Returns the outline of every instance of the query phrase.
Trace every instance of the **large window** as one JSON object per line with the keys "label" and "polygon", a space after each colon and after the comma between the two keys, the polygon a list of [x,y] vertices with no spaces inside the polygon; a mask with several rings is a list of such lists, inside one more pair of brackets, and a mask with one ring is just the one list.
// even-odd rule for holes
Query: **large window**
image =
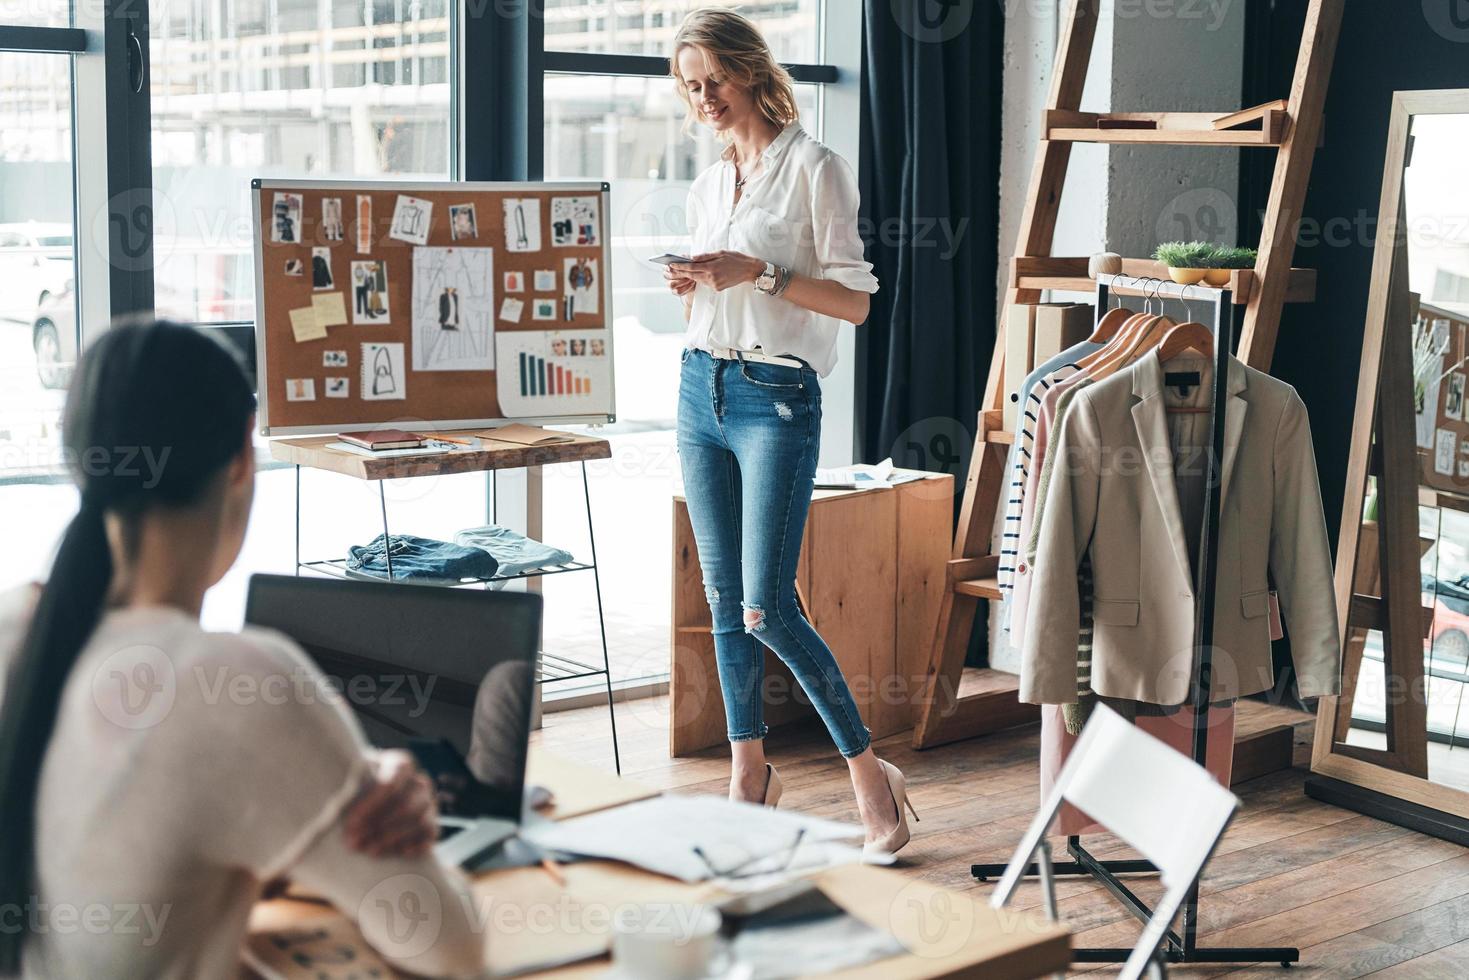
{"label": "large window", "polygon": [[158,306],[174,315],[201,322],[254,320],[254,292],[249,183],[252,177],[330,177],[446,179],[450,174],[452,60],[449,0],[226,0],[219,4],[168,0],[155,4],[151,40],[156,285]]}
{"label": "large window", "polygon": [[690,10],[706,7],[729,7],[758,21],[776,57],[785,62],[813,63],[820,60],[821,16],[824,0],[626,0],[545,0],[545,45],[548,50],[650,55],[666,55],[680,22]]}
{"label": "large window", "polygon": [[0,52],[0,477],[9,481],[52,474],[60,469],[59,425],[62,405],[79,341],[74,296],[75,269],[71,55]]}

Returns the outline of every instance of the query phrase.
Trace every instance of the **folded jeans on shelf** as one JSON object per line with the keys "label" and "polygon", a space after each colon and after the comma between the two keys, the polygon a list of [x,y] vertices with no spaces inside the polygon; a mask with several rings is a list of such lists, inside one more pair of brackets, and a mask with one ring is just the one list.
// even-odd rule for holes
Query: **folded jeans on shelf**
{"label": "folded jeans on shelf", "polygon": [[459,531],[454,538],[457,545],[481,550],[493,556],[498,563],[500,574],[507,576],[572,562],[574,557],[568,552],[542,543],[505,527],[493,524]]}
{"label": "folded jeans on shelf", "polygon": [[492,555],[480,549],[409,535],[378,536],[369,545],[353,545],[348,549],[347,568],[349,572],[379,578],[387,578],[389,557],[394,581],[442,582],[457,582],[463,579],[489,579],[499,571],[499,564]]}

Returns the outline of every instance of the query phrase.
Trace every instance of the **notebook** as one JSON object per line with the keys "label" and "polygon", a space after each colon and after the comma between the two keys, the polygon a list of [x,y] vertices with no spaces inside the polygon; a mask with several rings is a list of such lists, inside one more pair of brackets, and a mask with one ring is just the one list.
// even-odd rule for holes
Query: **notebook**
{"label": "notebook", "polygon": [[397,429],[384,429],[355,433],[342,433],[337,436],[341,441],[374,451],[396,449],[408,449],[422,447],[423,439],[416,434]]}
{"label": "notebook", "polygon": [[483,432],[486,437],[496,441],[528,446],[549,445],[573,441],[574,437],[570,434],[543,429],[518,423],[515,423]]}

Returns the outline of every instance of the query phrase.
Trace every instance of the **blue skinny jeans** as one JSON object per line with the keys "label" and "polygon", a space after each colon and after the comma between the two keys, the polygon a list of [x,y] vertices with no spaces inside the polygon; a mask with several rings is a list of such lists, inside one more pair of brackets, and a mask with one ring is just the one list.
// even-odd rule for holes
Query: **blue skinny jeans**
{"label": "blue skinny jeans", "polygon": [[[701,564],[730,742],[760,739],[768,732],[763,720],[764,645],[774,651],[790,669],[823,720],[842,756],[852,758],[867,750],[871,739],[832,651],[799,610],[795,590],[796,570],[814,482],[822,409],[818,377],[814,369],[717,359],[690,347],[683,352],[678,417],[678,443],[687,505]],[[753,625],[746,626],[745,610],[759,614]]]}

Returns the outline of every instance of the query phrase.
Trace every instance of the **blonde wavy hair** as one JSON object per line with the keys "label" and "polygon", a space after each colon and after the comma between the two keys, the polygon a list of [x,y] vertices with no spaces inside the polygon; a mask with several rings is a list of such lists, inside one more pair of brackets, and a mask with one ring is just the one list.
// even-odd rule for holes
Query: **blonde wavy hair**
{"label": "blonde wavy hair", "polygon": [[674,38],[674,47],[670,59],[670,74],[688,110],[683,128],[688,135],[703,117],[679,69],[678,58],[684,48],[693,47],[705,53],[716,75],[751,91],[758,111],[775,126],[782,128],[799,118],[792,76],[775,59],[762,34],[748,18],[730,9],[707,8],[689,12]]}

